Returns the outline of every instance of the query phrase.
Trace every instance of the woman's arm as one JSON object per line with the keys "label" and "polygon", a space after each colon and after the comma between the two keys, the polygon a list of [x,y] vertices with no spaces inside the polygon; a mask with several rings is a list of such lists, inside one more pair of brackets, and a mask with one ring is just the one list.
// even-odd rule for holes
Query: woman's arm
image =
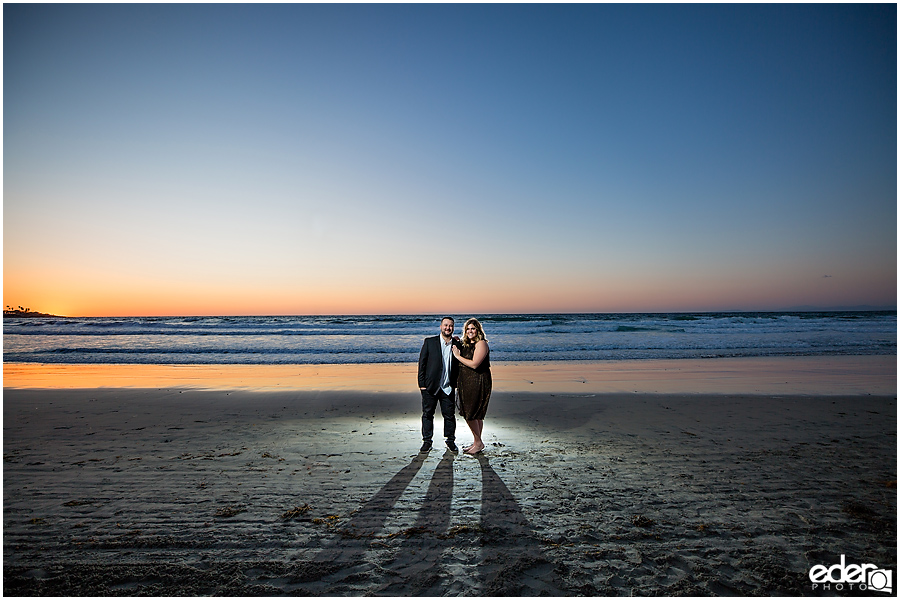
{"label": "woman's arm", "polygon": [[472,359],[467,359],[462,357],[458,348],[455,345],[452,350],[454,355],[459,362],[473,369],[478,368],[488,354],[488,343],[484,340],[480,340],[476,344]]}

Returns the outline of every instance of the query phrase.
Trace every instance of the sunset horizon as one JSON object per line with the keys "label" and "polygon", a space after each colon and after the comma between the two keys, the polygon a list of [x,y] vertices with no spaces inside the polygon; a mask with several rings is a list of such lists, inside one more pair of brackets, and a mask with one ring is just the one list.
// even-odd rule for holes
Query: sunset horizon
{"label": "sunset horizon", "polygon": [[95,316],[174,315],[755,311],[807,306],[897,306],[897,87],[896,5],[249,5],[5,4],[4,9],[4,302],[54,314]]}
{"label": "sunset horizon", "polygon": [[[40,315],[64,318],[235,318],[254,317],[262,318],[319,317],[375,317],[379,316],[394,317],[410,316],[415,317],[432,316],[436,318],[443,316],[456,316],[503,315],[509,316],[526,315],[578,315],[673,314],[743,314],[766,313],[781,314],[785,313],[882,312],[897,312],[897,306],[861,305],[825,306],[804,305],[773,308],[748,309],[744,308],[656,310],[571,310],[521,311],[470,311],[448,310],[396,312],[280,312],[240,312],[218,313],[168,312],[146,313],[91,313],[65,314],[26,307],[31,312],[20,316],[26,317]],[[7,311],[9,316],[18,310]]]}

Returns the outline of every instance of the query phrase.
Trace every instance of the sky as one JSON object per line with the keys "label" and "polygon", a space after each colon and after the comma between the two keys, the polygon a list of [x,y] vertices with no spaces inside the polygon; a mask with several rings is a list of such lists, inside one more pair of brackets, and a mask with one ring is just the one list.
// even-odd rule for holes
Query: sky
{"label": "sky", "polygon": [[94,5],[3,5],[3,302],[70,316],[603,312],[779,310],[797,307],[897,306],[897,5],[458,4]]}

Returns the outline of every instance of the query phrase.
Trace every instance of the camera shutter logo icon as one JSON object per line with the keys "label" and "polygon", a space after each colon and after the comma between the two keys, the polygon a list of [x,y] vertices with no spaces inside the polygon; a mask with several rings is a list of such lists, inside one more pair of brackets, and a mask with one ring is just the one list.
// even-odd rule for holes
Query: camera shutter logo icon
{"label": "camera shutter logo icon", "polygon": [[885,569],[879,569],[875,564],[846,564],[845,555],[841,555],[840,562],[829,567],[822,565],[816,565],[810,569],[809,577],[813,584],[813,590],[830,591],[841,591],[845,590],[856,591],[872,590],[893,595],[893,571]]}

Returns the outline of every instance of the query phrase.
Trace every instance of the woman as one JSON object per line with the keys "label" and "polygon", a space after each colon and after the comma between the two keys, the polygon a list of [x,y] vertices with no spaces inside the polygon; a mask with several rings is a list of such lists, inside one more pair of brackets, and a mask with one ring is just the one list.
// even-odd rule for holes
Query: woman
{"label": "woman", "polygon": [[460,364],[456,393],[460,414],[466,421],[474,436],[474,444],[464,449],[467,454],[474,455],[482,451],[485,447],[481,437],[484,419],[491,394],[492,386],[489,357],[489,348],[480,321],[472,317],[465,324],[461,344],[452,346],[452,352]]}

